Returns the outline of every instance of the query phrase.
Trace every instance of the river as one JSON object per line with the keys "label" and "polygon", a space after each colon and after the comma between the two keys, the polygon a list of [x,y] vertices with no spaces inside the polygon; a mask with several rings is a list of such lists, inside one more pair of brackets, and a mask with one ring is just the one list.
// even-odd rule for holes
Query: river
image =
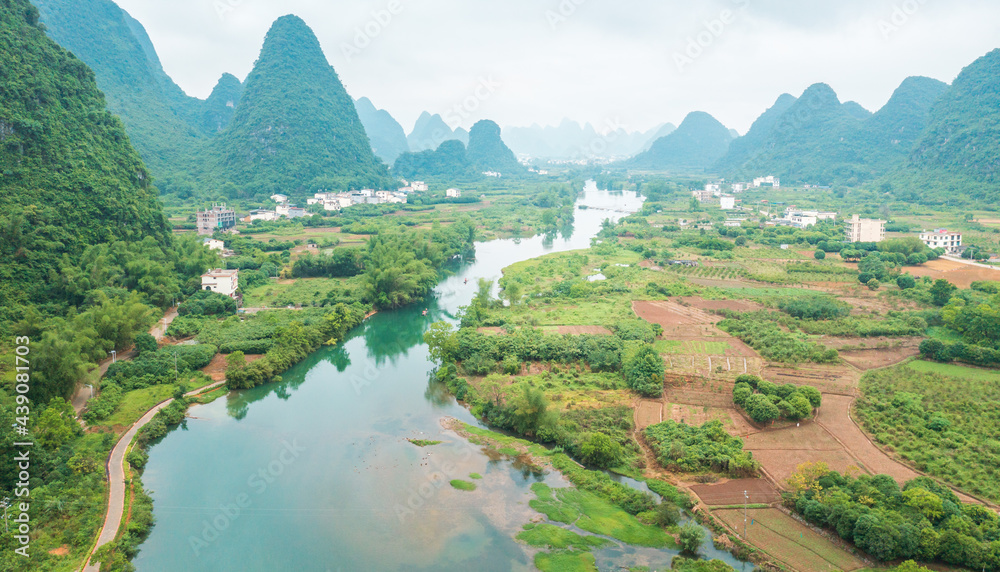
{"label": "river", "polygon": [[[421,337],[432,322],[453,319],[456,311],[471,300],[480,278],[497,279],[507,265],[553,252],[587,248],[606,218],[615,220],[639,209],[642,201],[632,193],[599,192],[591,182],[580,196],[574,230],[567,236],[492,241],[476,245],[476,258],[457,267],[455,275],[443,281],[424,305],[374,315],[337,347],[322,349],[284,374],[282,382],[231,394],[212,403],[191,408],[187,421],[152,447],[142,481],[154,500],[155,527],[133,562],[139,571],[386,571],[455,570],[506,571],[533,570],[531,551],[513,540],[518,530],[535,514],[528,506],[531,483],[542,481],[554,486],[567,486],[560,474],[538,474],[509,460],[493,458],[440,427],[439,419],[448,415],[475,424],[473,416],[428,377],[433,367]],[[668,566],[673,552],[646,549],[614,548],[594,552],[603,569],[623,559],[632,565]],[[448,484],[451,479],[468,479],[471,472],[483,475],[475,492],[458,491]],[[422,448],[407,442],[408,438],[444,441],[440,445]]]}

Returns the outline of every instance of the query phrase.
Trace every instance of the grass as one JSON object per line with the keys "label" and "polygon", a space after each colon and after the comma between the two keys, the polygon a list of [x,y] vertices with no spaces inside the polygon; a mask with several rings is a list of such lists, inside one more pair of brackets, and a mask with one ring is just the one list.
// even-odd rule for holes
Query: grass
{"label": "grass", "polygon": [[469,478],[476,480],[480,480],[483,478],[482,475],[481,475],[477,473],[470,473]]}
{"label": "grass", "polygon": [[416,446],[421,447],[425,447],[438,445],[442,443],[442,441],[432,440],[412,439],[408,439],[409,442]]}
{"label": "grass", "polygon": [[941,375],[978,381],[993,383],[1000,383],[1000,371],[988,370],[951,364],[946,364],[921,360],[914,360],[906,364],[906,368],[923,373],[933,373]]}
{"label": "grass", "polygon": [[628,544],[660,548],[673,547],[675,543],[672,537],[659,527],[644,524],[620,508],[592,493],[574,488],[552,489],[543,483],[535,483],[532,488],[537,498],[529,503],[532,508],[546,515],[550,520],[574,525],[585,531],[614,538]]}
{"label": "grass", "polygon": [[450,481],[451,486],[457,489],[465,491],[473,491],[477,488],[475,484],[471,482],[458,479]]}
{"label": "grass", "polygon": [[524,531],[518,534],[516,538],[524,542],[530,546],[563,549],[574,547],[578,549],[587,550],[594,547],[603,547],[614,544],[610,541],[603,538],[592,536],[584,536],[554,525],[546,523],[536,524],[532,523],[524,525]]}
{"label": "grass", "polygon": [[336,290],[343,291],[354,291],[360,288],[363,277],[358,276],[344,279],[322,278],[302,278],[289,282],[280,282],[272,280],[248,290],[245,294],[244,305],[251,308],[270,307],[283,307],[288,305],[301,304],[305,306],[317,304],[323,300],[329,292]]}
{"label": "grass", "polygon": [[157,385],[151,387],[130,391],[124,395],[120,404],[113,414],[98,424],[110,427],[118,426],[129,427],[145,414],[152,407],[172,397],[176,389],[175,385]]}
{"label": "grass", "polygon": [[543,552],[536,555],[534,559],[535,567],[542,572],[599,572],[596,564],[596,560],[591,553],[583,551],[557,551],[555,552]]}
{"label": "grass", "polygon": [[224,386],[220,386],[220,387],[202,395],[198,396],[197,402],[201,404],[207,404],[212,402],[217,399],[226,395],[229,390]]}

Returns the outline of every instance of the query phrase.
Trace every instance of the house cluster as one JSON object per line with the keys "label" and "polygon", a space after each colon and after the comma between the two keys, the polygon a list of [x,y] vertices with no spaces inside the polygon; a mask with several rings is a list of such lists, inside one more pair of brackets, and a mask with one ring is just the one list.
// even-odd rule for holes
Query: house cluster
{"label": "house cluster", "polygon": [[777,226],[789,226],[802,229],[816,225],[819,221],[826,220],[836,221],[837,217],[837,212],[810,211],[798,210],[793,208],[789,208],[784,212],[784,216],[773,221]]}
{"label": "house cluster", "polygon": [[316,193],[313,198],[307,199],[307,205],[321,204],[325,211],[338,211],[351,206],[362,204],[389,204],[394,203],[399,204],[406,203],[408,194],[404,189],[397,191],[391,191],[368,189],[340,193],[322,192]]}
{"label": "house cluster", "polygon": [[943,248],[947,254],[961,254],[964,249],[962,243],[962,234],[957,232],[948,231],[947,229],[935,229],[935,230],[922,232],[919,237],[922,242],[931,249]]}
{"label": "house cluster", "polygon": [[885,229],[886,221],[877,219],[863,219],[855,214],[852,218],[845,221],[845,241],[850,243],[867,242],[882,242],[885,238]]}
{"label": "house cluster", "polygon": [[737,201],[735,197],[722,192],[722,181],[715,183],[710,183],[706,184],[703,190],[692,191],[692,195],[700,202],[704,203],[718,199],[723,210],[735,210]]}
{"label": "house cluster", "polygon": [[755,178],[753,182],[753,188],[759,188],[763,187],[768,188],[772,188],[776,189],[780,188],[780,178],[773,176],[767,176],[765,177]]}

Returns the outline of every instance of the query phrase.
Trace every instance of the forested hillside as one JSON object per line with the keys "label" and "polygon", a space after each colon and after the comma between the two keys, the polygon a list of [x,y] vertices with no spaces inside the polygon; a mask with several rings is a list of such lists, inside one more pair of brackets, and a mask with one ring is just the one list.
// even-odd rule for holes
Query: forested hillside
{"label": "forested hillside", "polygon": [[470,131],[467,153],[469,159],[476,168],[483,172],[491,171],[501,173],[505,176],[515,175],[524,172],[524,167],[519,164],[515,155],[504,143],[501,137],[501,129],[495,122],[488,120],[483,120],[476,123]]}
{"label": "forested hillside", "polygon": [[244,84],[243,94],[230,126],[210,144],[218,162],[215,172],[218,182],[233,182],[243,196],[247,196],[321,188],[332,190],[367,187],[384,188],[391,184],[386,168],[375,156],[354,105],[333,68],[328,63],[318,41],[310,28],[297,16],[284,16],[276,21],[268,33],[258,60]]}
{"label": "forested hillside", "polygon": [[116,241],[136,242],[148,237],[156,244],[167,244],[168,232],[147,170],[131,145],[120,120],[105,109],[105,101],[96,84],[92,70],[47,37],[38,21],[38,11],[24,0],[0,4],[3,30],[0,40],[0,85],[4,91],[0,101],[0,233],[0,322],[7,325],[20,315],[26,302],[45,302],[63,297],[49,276],[67,262],[75,260],[87,246]]}
{"label": "forested hillside", "polygon": [[912,189],[922,186],[922,191],[943,201],[955,193],[989,201],[1000,199],[997,184],[1000,180],[1000,48],[987,54],[965,68],[931,110],[927,129],[914,148],[910,161],[899,174],[897,186]]}
{"label": "forested hillside", "polygon": [[209,132],[215,122],[206,119],[205,102],[187,96],[165,73],[143,27],[110,0],[36,0],[47,35],[87,64],[95,73],[99,89],[106,95],[108,108],[122,119],[132,142],[155,176],[160,190],[169,193],[175,181],[197,157],[205,133]]}

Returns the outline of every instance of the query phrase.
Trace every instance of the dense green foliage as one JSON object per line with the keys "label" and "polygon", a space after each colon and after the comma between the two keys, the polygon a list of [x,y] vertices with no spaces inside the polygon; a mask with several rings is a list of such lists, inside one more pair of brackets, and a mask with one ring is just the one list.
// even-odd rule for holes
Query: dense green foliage
{"label": "dense green foliage", "polygon": [[475,168],[483,172],[491,171],[500,173],[504,176],[522,175],[525,169],[518,161],[515,155],[502,141],[500,127],[495,122],[487,120],[480,120],[470,129],[467,155],[469,160]]}
{"label": "dense green foliage", "polygon": [[266,37],[259,58],[244,85],[243,93],[230,125],[211,145],[219,159],[220,182],[230,181],[242,187],[247,194],[311,190],[315,189],[344,190],[369,187],[382,188],[393,185],[384,166],[374,155],[352,100],[326,59],[316,37],[302,20],[294,16],[283,16],[273,24]]}
{"label": "dense green foliage", "polygon": [[927,477],[919,477],[909,482],[901,489],[894,479],[886,475],[850,477],[830,472],[805,481],[794,500],[795,510],[812,524],[828,528],[880,561],[917,558],[929,562],[939,560],[947,564],[975,569],[1000,570],[1000,519],[994,511],[980,505],[962,504],[952,491]]}
{"label": "dense green foliage", "polygon": [[137,242],[148,236],[161,246],[168,242],[166,226],[147,172],[136,152],[132,149],[121,122],[105,109],[105,100],[95,84],[93,73],[79,60],[47,38],[38,23],[38,12],[26,2],[8,2],[0,12],[0,59],[4,62],[0,75],[4,95],[0,100],[0,286],[0,323],[9,323],[28,302],[42,302],[59,295],[54,284],[48,287],[50,273],[67,263],[73,264],[86,246],[118,241]]}
{"label": "dense green foliage", "polygon": [[793,384],[778,385],[750,376],[740,376],[733,390],[733,400],[736,405],[743,408],[756,423],[766,423],[778,419],[796,421],[810,417],[814,409],[821,406],[821,393],[811,386],[797,386]]}
{"label": "dense green foliage", "polygon": [[689,472],[700,472],[709,471],[722,473],[735,478],[754,476],[760,464],[752,458],[752,454],[743,450],[743,440],[729,435],[718,421],[712,421],[697,427],[671,421],[666,421],[646,428],[643,433],[656,454],[658,461],[666,468]]}
{"label": "dense green foliage", "polygon": [[806,339],[803,335],[785,331],[779,327],[771,313],[762,311],[742,314],[729,313],[726,319],[719,323],[720,328],[739,338],[755,349],[768,359],[790,363],[809,361],[820,363],[831,363],[839,360],[838,352]]}
{"label": "dense green foliage", "polygon": [[980,379],[973,369],[927,364],[929,372],[905,366],[866,373],[861,382],[863,396],[857,403],[858,417],[866,429],[877,441],[913,463],[920,470],[944,479],[971,492],[995,500],[1000,500],[1000,421],[1000,390],[996,379]]}

